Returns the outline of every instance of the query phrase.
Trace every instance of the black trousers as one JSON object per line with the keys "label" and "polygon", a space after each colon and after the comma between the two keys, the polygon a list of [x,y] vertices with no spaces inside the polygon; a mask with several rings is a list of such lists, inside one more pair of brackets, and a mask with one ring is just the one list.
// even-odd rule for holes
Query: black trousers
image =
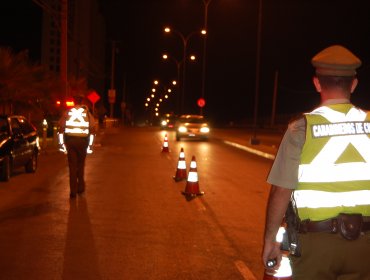
{"label": "black trousers", "polygon": [[88,137],[80,137],[66,136],[65,143],[67,151],[68,162],[69,166],[70,186],[70,193],[75,194],[78,192],[83,192],[85,189],[84,172],[86,155],[87,153],[88,141]]}

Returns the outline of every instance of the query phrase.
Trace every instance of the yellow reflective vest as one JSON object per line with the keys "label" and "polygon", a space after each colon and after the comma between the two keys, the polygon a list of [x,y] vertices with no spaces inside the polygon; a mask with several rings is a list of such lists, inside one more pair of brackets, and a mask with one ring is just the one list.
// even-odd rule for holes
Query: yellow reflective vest
{"label": "yellow reflective vest", "polygon": [[315,221],[336,217],[340,213],[359,213],[370,217],[370,114],[349,104],[336,104],[320,107],[305,115],[306,121],[306,138],[301,155],[298,176],[298,186],[293,195],[297,206],[299,216],[301,220],[309,219]]}
{"label": "yellow reflective vest", "polygon": [[84,106],[75,106],[68,111],[65,126],[65,132],[64,130],[65,135],[72,136],[82,137],[86,137],[90,134],[89,127],[90,123],[89,122],[89,116],[87,108]]}

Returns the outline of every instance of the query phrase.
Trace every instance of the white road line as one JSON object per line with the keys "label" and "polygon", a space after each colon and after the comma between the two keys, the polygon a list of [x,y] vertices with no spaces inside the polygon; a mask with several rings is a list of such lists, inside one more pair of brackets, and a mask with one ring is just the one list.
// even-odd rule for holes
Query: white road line
{"label": "white road line", "polygon": [[260,151],[249,147],[238,144],[233,142],[227,141],[225,139],[224,143],[231,146],[238,148],[251,153],[255,154],[259,156],[261,156],[265,158],[274,160],[275,159],[275,155],[263,152]]}
{"label": "white road line", "polygon": [[257,280],[257,279],[247,266],[246,266],[244,262],[240,260],[238,260],[234,262],[235,265],[245,280]]}

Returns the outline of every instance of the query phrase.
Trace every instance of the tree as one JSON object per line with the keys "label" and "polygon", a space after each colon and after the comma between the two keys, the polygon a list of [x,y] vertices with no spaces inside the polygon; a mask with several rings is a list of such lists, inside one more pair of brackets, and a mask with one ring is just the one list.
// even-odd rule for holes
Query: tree
{"label": "tree", "polygon": [[0,103],[4,113],[14,113],[16,108],[20,108],[20,110],[39,110],[43,111],[51,105],[53,101],[53,96],[60,96],[62,89],[62,85],[58,77],[53,73],[46,70],[43,66],[31,63],[29,59],[27,50],[16,54],[9,48],[0,48]]}

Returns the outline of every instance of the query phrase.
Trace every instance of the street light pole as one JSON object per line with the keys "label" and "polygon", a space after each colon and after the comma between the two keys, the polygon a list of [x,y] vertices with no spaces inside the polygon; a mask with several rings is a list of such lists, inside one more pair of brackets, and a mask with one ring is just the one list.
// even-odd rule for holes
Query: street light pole
{"label": "street light pole", "polygon": [[256,135],[257,133],[257,120],[258,114],[259,92],[260,70],[260,60],[261,44],[262,14],[262,0],[259,0],[258,21],[257,40],[257,44],[256,67],[256,71],[255,92],[254,110],[253,127],[253,134],[251,140],[250,138],[250,143],[254,145],[255,145],[259,144],[259,140],[258,140]]}
{"label": "street light pole", "polygon": [[[180,71],[181,63],[183,62],[180,62],[175,58],[172,56],[167,54],[163,54],[162,57],[165,61],[166,60],[169,58],[171,59],[175,62],[177,71],[177,83],[179,83],[179,81],[183,89],[182,82],[180,82]],[[179,112],[181,111],[180,104],[181,100],[178,99],[177,104],[178,108],[177,108]]]}
{"label": "street light pole", "polygon": [[64,83],[65,81],[66,92],[66,96],[70,95],[69,94],[68,83],[68,0],[63,0],[65,1],[61,1],[62,8],[61,17],[61,49],[60,64],[60,68],[61,78]]}
{"label": "street light pole", "polygon": [[[185,88],[186,68],[186,51],[188,42],[191,37],[192,36],[199,33],[196,31],[192,32],[185,37],[182,33],[176,30],[173,30],[168,27],[167,27],[163,30],[167,33],[169,33],[172,31],[179,36],[182,42],[183,46],[183,55],[182,61],[183,65],[182,79],[182,83],[181,102],[181,111],[179,112],[183,113],[184,106]],[[200,34],[205,35],[206,33],[205,29],[201,30]]]}
{"label": "street light pole", "polygon": [[[202,80],[201,97],[204,98],[205,96],[205,84],[206,64],[206,48],[207,38],[205,35],[203,45],[203,51],[202,70]],[[207,33],[208,31],[208,7],[212,0],[203,0],[205,10],[204,11],[204,29]],[[203,107],[200,107],[200,114],[203,115]]]}
{"label": "street light pole", "polygon": [[111,79],[110,90],[108,94],[109,95],[110,113],[110,118],[113,118],[113,115],[115,99],[116,95],[115,90],[115,58],[116,46],[116,42],[114,39],[112,42],[112,47],[111,70]]}
{"label": "street light pole", "polygon": [[[156,97],[158,101],[156,107],[157,105],[157,110],[156,108],[158,114],[155,114],[158,116],[159,114],[158,109],[159,111],[159,106],[161,103],[169,98],[171,93],[172,93],[172,88],[163,84],[159,81],[158,80],[154,80],[153,85],[154,83],[154,86],[152,89],[153,94],[150,96],[154,99]],[[157,89],[155,87],[159,87],[162,89],[155,97],[154,93],[157,93]],[[173,81],[171,82],[172,86],[174,86],[178,83],[175,81]]]}

